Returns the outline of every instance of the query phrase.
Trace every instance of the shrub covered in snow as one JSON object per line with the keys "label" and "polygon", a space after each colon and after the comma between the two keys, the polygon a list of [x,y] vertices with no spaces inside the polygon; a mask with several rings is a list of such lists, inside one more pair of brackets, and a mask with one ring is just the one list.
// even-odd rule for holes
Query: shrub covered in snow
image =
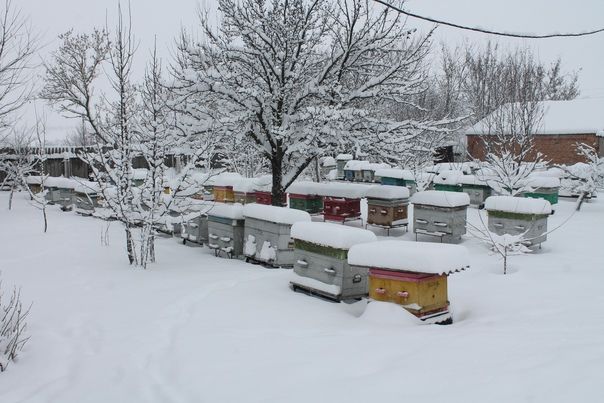
{"label": "shrub covered in snow", "polygon": [[30,307],[23,308],[20,290],[15,287],[11,292],[6,292],[0,280],[0,373],[6,370],[10,362],[15,360],[25,344],[30,339],[26,332],[27,328],[26,319],[30,311]]}

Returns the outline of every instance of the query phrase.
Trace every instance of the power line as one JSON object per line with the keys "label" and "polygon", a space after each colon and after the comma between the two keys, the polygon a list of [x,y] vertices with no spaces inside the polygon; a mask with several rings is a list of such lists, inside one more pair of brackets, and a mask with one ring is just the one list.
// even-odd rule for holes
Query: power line
{"label": "power line", "polygon": [[501,36],[517,38],[536,39],[542,39],[564,37],[578,37],[591,35],[604,32],[604,28],[597,29],[592,31],[573,33],[563,33],[539,35],[534,35],[496,31],[475,27],[471,27],[458,24],[420,15],[406,11],[383,0],[372,0],[405,15],[422,20],[455,28],[482,33]]}

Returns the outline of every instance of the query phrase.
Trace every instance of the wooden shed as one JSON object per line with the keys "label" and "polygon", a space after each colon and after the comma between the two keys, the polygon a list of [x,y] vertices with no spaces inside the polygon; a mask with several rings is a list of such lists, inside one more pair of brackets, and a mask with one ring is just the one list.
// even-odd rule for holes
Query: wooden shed
{"label": "wooden shed", "polygon": [[365,194],[367,201],[367,220],[366,224],[382,227],[388,229],[388,235],[391,228],[407,227],[408,223],[408,217],[409,191],[406,187],[385,185],[377,185],[370,188]]}
{"label": "wooden shed", "polygon": [[235,201],[234,189],[233,188],[236,184],[240,182],[242,178],[240,174],[236,173],[227,172],[223,172],[215,177],[213,181],[212,188],[213,195],[214,197],[214,201],[224,203],[234,203]]}
{"label": "wooden shed", "polygon": [[560,179],[556,177],[538,176],[534,175],[526,179],[526,185],[532,189],[529,190],[522,193],[524,197],[531,198],[540,198],[549,201],[551,205],[557,204],[558,200],[560,185]]}
{"label": "wooden shed", "polygon": [[323,216],[325,220],[343,222],[361,219],[361,199],[369,187],[365,185],[341,183],[329,183],[324,185],[321,190],[323,193]]}
{"label": "wooden shed", "polygon": [[470,203],[470,198],[466,193],[460,192],[455,192],[428,190],[429,191],[418,192],[413,195],[410,201],[413,205],[413,213],[414,221],[413,226],[416,239],[418,234],[436,236],[440,238],[441,242],[451,242],[460,241],[462,235],[466,233],[467,209]]}
{"label": "wooden shed", "polygon": [[411,196],[415,192],[417,187],[414,174],[409,170],[402,169],[398,168],[384,168],[375,170],[375,176],[380,178],[381,185],[402,186],[408,188]]}
{"label": "wooden shed", "polygon": [[307,212],[281,207],[256,204],[249,204],[244,206],[243,211],[245,221],[244,238],[244,254],[247,259],[264,263],[276,267],[292,267],[294,263],[294,245],[291,236],[291,226],[297,222],[311,222],[311,217]]}
{"label": "wooden shed", "polygon": [[75,212],[79,214],[88,216],[93,214],[96,208],[100,207],[101,191],[100,187],[97,182],[82,181],[79,185],[74,188],[74,198]]}
{"label": "wooden shed", "polygon": [[488,184],[488,180],[484,180],[474,175],[463,175],[459,177],[459,181],[461,188],[463,192],[469,195],[470,199],[470,204],[477,206],[482,206],[487,198],[492,195],[492,189]]}
{"label": "wooden shed", "polygon": [[547,239],[547,220],[552,211],[549,201],[542,199],[537,199],[507,196],[491,196],[485,202],[485,208],[488,213],[488,230],[498,235],[508,234],[513,235],[517,235],[524,234],[525,244],[529,246],[539,245]]}
{"label": "wooden shed", "polygon": [[324,184],[316,182],[304,181],[294,182],[287,190],[289,198],[289,207],[293,209],[302,210],[310,214],[320,214],[323,210],[323,198],[321,195]]}
{"label": "wooden shed", "polygon": [[208,247],[213,250],[217,256],[227,257],[231,258],[236,257],[243,256],[244,219],[243,212],[243,205],[239,204],[216,204],[207,212],[208,218]]}
{"label": "wooden shed", "polygon": [[342,300],[359,298],[367,295],[367,268],[351,268],[348,264],[348,250],[353,246],[360,243],[377,241],[376,236],[372,232],[362,229],[326,223],[308,222],[298,222],[292,226],[291,234],[294,241],[295,250],[294,252],[295,262],[290,284],[294,291],[300,290],[335,300]]}
{"label": "wooden shed", "polygon": [[352,246],[348,254],[348,262],[351,268],[357,271],[368,270],[368,292],[371,299],[378,301],[390,302],[401,306],[420,319],[429,323],[448,324],[452,323],[449,307],[447,280],[449,274],[469,268],[469,255],[464,246],[417,242],[410,242],[394,240],[387,240],[377,242],[360,244]]}
{"label": "wooden shed", "polygon": [[345,178],[344,173],[344,168],[347,162],[353,159],[353,156],[350,154],[340,154],[336,156],[336,161],[337,179],[341,180]]}

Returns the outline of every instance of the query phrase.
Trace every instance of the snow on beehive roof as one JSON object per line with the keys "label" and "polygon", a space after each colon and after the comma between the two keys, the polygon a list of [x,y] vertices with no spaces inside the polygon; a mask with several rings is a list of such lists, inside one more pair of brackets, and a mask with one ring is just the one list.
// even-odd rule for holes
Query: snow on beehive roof
{"label": "snow on beehive roof", "polygon": [[433,181],[435,184],[439,184],[454,185],[458,184],[460,179],[463,175],[463,171],[451,170],[443,170],[435,177],[434,177]]}
{"label": "snow on beehive roof", "polygon": [[345,164],[344,169],[347,170],[366,170],[371,169],[371,164],[369,161],[355,160],[350,160]]}
{"label": "snow on beehive roof", "polygon": [[560,179],[556,177],[550,176],[530,176],[524,181],[527,184],[525,185],[534,188],[556,188],[560,187]]}
{"label": "snow on beehive roof", "polygon": [[328,183],[324,183],[321,187],[318,188],[318,195],[323,196],[331,197],[352,198],[360,198],[364,197],[366,191],[369,189],[370,185],[365,185],[348,183],[336,182],[332,182]]}
{"label": "snow on beehive roof", "polygon": [[269,192],[272,190],[272,176],[270,175],[266,175],[255,178],[254,179],[254,190],[258,191]]}
{"label": "snow on beehive roof", "polygon": [[76,180],[71,178],[59,177],[53,177],[49,176],[44,181],[45,186],[49,187],[53,187],[65,189],[73,189],[80,183]]}
{"label": "snow on beehive roof", "polygon": [[354,157],[350,154],[339,154],[336,156],[336,160],[342,161],[345,160],[352,160],[353,158]]}
{"label": "snow on beehive roof", "polygon": [[282,207],[252,203],[250,204],[246,204],[243,208],[243,216],[271,222],[291,225],[297,222],[311,221],[310,215],[305,211]]}
{"label": "snow on beehive roof", "polygon": [[[534,134],[548,135],[581,134],[596,134],[600,136],[604,136],[604,99],[576,99],[565,101],[544,101],[540,103],[543,108],[543,116],[541,120],[541,124],[534,130]],[[472,135],[489,133],[489,119],[491,118],[487,117],[467,130],[466,134]],[[510,108],[509,103],[499,108]],[[499,112],[495,110],[494,114]]]}
{"label": "snow on beehive roof", "polygon": [[497,211],[521,214],[551,214],[551,205],[549,201],[542,199],[527,198],[507,196],[491,196],[486,199],[485,204],[485,209],[488,211]]}
{"label": "snow on beehive roof", "polygon": [[336,165],[336,161],[333,157],[329,156],[322,158],[322,166],[325,167],[329,167],[334,166]]}
{"label": "snow on beehive roof", "polygon": [[407,199],[409,196],[409,190],[405,187],[401,186],[381,185],[374,185],[369,188],[365,194],[365,197],[369,198],[393,200],[398,199]]}
{"label": "snow on beehive roof", "polygon": [[230,204],[216,203],[212,208],[207,211],[208,216],[212,216],[217,217],[233,219],[243,219],[243,205],[238,203],[234,204]]}
{"label": "snow on beehive roof", "polygon": [[99,193],[101,190],[99,184],[96,182],[87,181],[83,181],[78,183],[78,185],[74,187],[74,192],[79,193],[86,194],[90,194]]}
{"label": "snow on beehive roof", "polygon": [[233,184],[233,191],[240,192],[248,193],[249,192],[253,192],[255,189],[255,182],[254,178],[241,178],[241,179]]}
{"label": "snow on beehive roof", "polygon": [[410,170],[408,170],[397,168],[384,168],[380,169],[376,169],[375,174],[376,176],[407,180],[415,180],[414,175]]}
{"label": "snow on beehive roof", "polygon": [[387,269],[399,271],[408,271],[438,274],[448,274],[469,268],[469,255],[467,250],[464,246],[438,243],[416,242],[393,240],[385,240],[376,242],[359,244],[350,248],[348,255],[348,263],[352,265]]}
{"label": "snow on beehive roof", "polygon": [[412,196],[411,201],[412,204],[421,204],[442,207],[455,207],[466,206],[470,204],[470,199],[468,193],[458,192],[441,191],[430,190],[426,191],[418,192]]}
{"label": "snow on beehive roof", "polygon": [[378,239],[373,232],[363,229],[336,224],[317,222],[297,222],[292,227],[291,234],[292,238],[334,248],[346,250],[356,244],[368,242],[373,242]]}
{"label": "snow on beehive roof", "polygon": [[29,175],[31,176],[27,176],[25,180],[27,184],[32,184],[30,185],[37,184],[41,184],[42,180],[42,178],[43,177],[39,176]]}
{"label": "snow on beehive roof", "polygon": [[239,173],[227,172],[222,172],[214,177],[214,181],[213,181],[215,186],[233,186],[237,183],[243,178]]}
{"label": "snow on beehive roof", "polygon": [[287,192],[291,194],[310,195],[320,195],[324,184],[316,182],[308,181],[298,181],[300,182],[295,182],[287,188]]}
{"label": "snow on beehive roof", "polygon": [[487,181],[480,178],[474,175],[463,175],[458,178],[458,183],[466,185],[475,185],[488,186]]}

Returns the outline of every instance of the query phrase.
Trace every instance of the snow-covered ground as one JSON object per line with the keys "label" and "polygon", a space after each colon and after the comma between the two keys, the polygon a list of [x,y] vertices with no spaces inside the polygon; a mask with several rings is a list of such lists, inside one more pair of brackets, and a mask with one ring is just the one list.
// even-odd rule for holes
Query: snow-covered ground
{"label": "snow-covered ground", "polygon": [[[27,402],[378,402],[594,402],[600,400],[604,366],[604,200],[587,204],[532,255],[511,257],[510,274],[503,276],[501,262],[477,241],[466,236],[463,243],[471,252],[471,270],[449,277],[449,294],[455,322],[452,326],[416,325],[400,307],[380,303],[334,304],[293,292],[287,286],[289,270],[267,269],[237,261],[216,258],[205,248],[183,246],[174,239],[160,239],[157,245],[158,262],[145,271],[128,267],[123,247],[123,232],[115,222],[109,229],[109,246],[100,244],[106,222],[50,208],[49,233],[43,234],[40,212],[28,204],[23,194],[18,195],[13,211],[7,211],[7,192],[0,192],[0,268],[5,285],[17,284],[23,287],[23,299],[34,302],[29,320],[31,338],[19,360],[0,375],[0,403]],[[562,201],[549,221],[552,229],[573,213],[574,202]],[[414,237],[397,230],[392,233],[410,241]],[[476,223],[478,210],[470,209],[471,220]]]}

